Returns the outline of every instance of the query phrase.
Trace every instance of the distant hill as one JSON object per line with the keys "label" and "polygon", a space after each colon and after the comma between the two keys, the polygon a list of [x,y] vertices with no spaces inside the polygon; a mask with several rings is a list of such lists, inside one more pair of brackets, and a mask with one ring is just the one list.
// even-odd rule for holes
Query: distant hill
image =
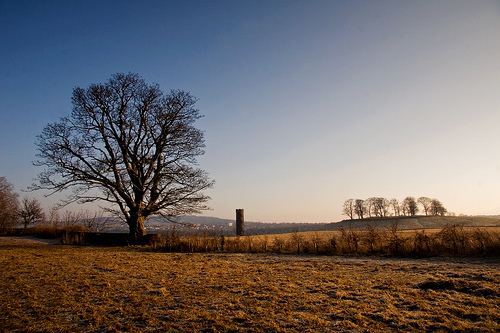
{"label": "distant hill", "polygon": [[[364,228],[368,225],[372,225],[383,228],[387,228],[397,222],[400,229],[441,228],[448,224],[453,224],[467,226],[500,226],[500,216],[459,216],[455,217],[447,216],[443,217],[437,216],[416,216],[412,217],[396,217],[374,218],[348,220],[332,223],[273,223],[245,221],[245,234],[249,235],[285,233],[307,231],[321,231],[336,230],[342,228]],[[200,216],[179,216],[172,222],[162,217],[155,216],[148,219],[146,223],[146,228],[149,233],[153,233],[166,232],[174,227],[178,230],[205,232],[230,235],[234,234],[235,230],[234,220],[214,217]],[[127,232],[128,228],[125,224],[117,220],[108,224],[107,232]]]}
{"label": "distant hill", "polygon": [[[169,229],[174,226],[179,229],[187,228],[190,224],[196,229],[201,230],[216,231],[225,234],[233,234],[235,231],[235,220],[229,219],[224,219],[215,217],[197,216],[179,216],[174,219],[174,223],[167,220],[161,217],[153,217],[149,219],[146,224],[149,230],[159,232]],[[300,231],[317,231],[328,230],[330,223],[270,223],[262,222],[244,221],[245,234],[286,233]]]}
{"label": "distant hill", "polygon": [[410,217],[396,217],[374,218],[369,218],[361,220],[345,220],[331,224],[331,229],[348,228],[363,228],[370,224],[378,227],[389,227],[395,223],[397,223],[400,229],[412,229],[435,228],[441,228],[447,225],[476,226],[500,226],[500,217],[496,216],[443,216],[414,216]]}
{"label": "distant hill", "polygon": [[[180,223],[200,225],[224,226],[228,226],[229,224],[235,222],[232,220],[214,217],[198,216],[180,216],[172,219],[174,221]],[[167,223],[171,224],[173,223],[162,217],[155,216],[148,219],[148,224],[159,223]]]}

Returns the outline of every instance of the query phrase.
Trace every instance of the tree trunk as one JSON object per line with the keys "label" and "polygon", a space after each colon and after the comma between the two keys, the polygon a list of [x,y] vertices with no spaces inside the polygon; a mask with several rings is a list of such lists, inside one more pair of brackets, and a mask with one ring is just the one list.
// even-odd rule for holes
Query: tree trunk
{"label": "tree trunk", "polygon": [[131,213],[128,223],[129,227],[129,234],[130,242],[134,244],[140,243],[140,242],[145,234],[146,234],[144,224],[146,218],[147,217],[139,213]]}

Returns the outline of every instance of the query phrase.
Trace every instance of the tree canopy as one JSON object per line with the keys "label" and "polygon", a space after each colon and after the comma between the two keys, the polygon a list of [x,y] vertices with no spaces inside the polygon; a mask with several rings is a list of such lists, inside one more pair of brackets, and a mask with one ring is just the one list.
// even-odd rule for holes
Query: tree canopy
{"label": "tree canopy", "polygon": [[83,203],[99,201],[105,203],[104,208],[122,217],[128,224],[131,238],[136,240],[145,234],[144,220],[151,215],[175,216],[181,214],[195,213],[207,208],[205,204],[209,198],[204,191],[213,185],[206,172],[197,167],[197,157],[205,153],[203,132],[195,127],[195,121],[201,117],[199,110],[195,108],[196,98],[189,93],[181,90],[162,91],[157,84],[147,84],[138,74],[114,74],[108,82],[101,84],[93,84],[86,88],[75,88],[72,97],[73,108],[70,115],[46,126],[38,137],[36,143],[38,150],[36,165],[44,168],[31,188],[48,190],[52,193],[72,189],[64,203],[77,202]]}

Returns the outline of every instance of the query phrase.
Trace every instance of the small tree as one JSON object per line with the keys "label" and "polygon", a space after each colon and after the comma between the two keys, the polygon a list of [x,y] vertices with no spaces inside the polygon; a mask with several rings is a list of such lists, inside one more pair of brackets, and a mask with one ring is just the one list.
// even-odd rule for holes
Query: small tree
{"label": "small tree", "polygon": [[9,183],[5,177],[0,177],[0,230],[8,229],[14,227],[17,223],[19,202],[18,204],[18,195],[14,192],[12,184]]}
{"label": "small tree", "polygon": [[358,219],[362,219],[364,218],[365,208],[364,200],[360,199],[356,199],[354,205],[354,209],[356,216],[357,214]]}
{"label": "small tree", "polygon": [[374,197],[376,198],[372,198],[373,209],[376,217],[383,217],[387,216],[389,208],[389,201],[386,199],[382,197]]}
{"label": "small tree", "polygon": [[399,230],[399,225],[397,221],[393,223],[392,223],[389,229],[388,242],[389,253],[393,255],[399,255],[403,254],[401,252],[403,248],[403,244],[405,243],[405,239],[400,235]]}
{"label": "small tree", "polygon": [[19,215],[22,221],[25,229],[29,225],[37,223],[43,221],[45,216],[42,208],[38,200],[34,198],[31,199],[26,197],[22,199]]}
{"label": "small tree", "polygon": [[345,201],[343,207],[343,214],[348,216],[351,220],[352,219],[354,218],[355,210],[355,204],[354,199],[349,199]]}
{"label": "small tree", "polygon": [[372,254],[376,251],[375,250],[376,245],[380,238],[380,233],[376,228],[374,225],[370,224],[371,225],[367,225],[365,229],[364,240],[366,243],[368,247],[368,253]]}
{"label": "small tree", "polygon": [[398,200],[394,198],[390,200],[389,204],[393,211],[394,216],[400,216],[401,214],[400,205]]}
{"label": "small tree", "polygon": [[446,209],[440,201],[436,199],[432,199],[430,203],[430,205],[429,210],[431,215],[438,215],[443,216],[445,215],[447,211]]}
{"label": "small tree", "polygon": [[371,197],[364,201],[364,209],[370,219],[373,216],[371,215],[375,215],[374,206],[374,202],[375,198]]}
{"label": "small tree", "polygon": [[424,212],[426,216],[430,213],[429,212],[431,205],[432,199],[431,199],[427,197],[419,197],[417,201],[422,207]]}
{"label": "small tree", "polygon": [[414,197],[407,197],[403,200],[402,205],[403,214],[407,216],[415,216],[418,211],[418,208],[417,203]]}
{"label": "small tree", "polygon": [[46,216],[46,223],[51,226],[57,228],[61,222],[61,218],[59,210],[57,206],[52,206],[48,211],[48,216]]}

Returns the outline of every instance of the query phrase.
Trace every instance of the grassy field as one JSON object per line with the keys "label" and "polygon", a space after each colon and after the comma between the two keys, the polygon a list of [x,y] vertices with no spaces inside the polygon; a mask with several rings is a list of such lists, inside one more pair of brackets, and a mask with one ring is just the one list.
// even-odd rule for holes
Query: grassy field
{"label": "grassy field", "polygon": [[104,332],[128,331],[135,332],[224,332],[228,331],[265,332],[396,331],[454,331],[491,332],[500,330],[500,264],[498,259],[428,259],[414,260],[256,254],[198,254],[145,252],[139,248],[115,248],[75,247],[41,243],[34,240],[0,237],[0,331],[51,332],[71,331]]}
{"label": "grassy field", "polygon": [[[341,236],[341,230],[333,230],[331,231],[308,231],[293,233],[272,234],[260,235],[253,235],[249,237],[255,240],[271,239],[278,238],[286,241],[290,240],[293,235],[296,234],[302,235],[304,239],[311,239],[317,237],[320,239],[325,241],[329,239],[333,236]],[[435,234],[443,230],[443,228],[421,228],[417,229],[402,229],[397,231],[403,237],[413,236],[416,232],[424,232],[429,235]],[[463,227],[463,231],[480,230],[487,231],[487,232],[500,234],[500,227],[496,226],[485,226],[483,227]],[[379,228],[375,230],[383,232],[388,232],[390,228]],[[356,231],[361,231],[367,230],[362,228]],[[349,231],[351,229],[345,229]]]}
{"label": "grassy field", "polygon": [[416,258],[438,256],[487,256],[496,257],[500,256],[500,227],[467,227],[451,225],[438,229],[401,230],[395,226],[390,228],[378,228],[371,226],[360,229],[343,229],[332,231],[315,231],[280,234],[254,235],[237,237],[205,234],[179,235],[174,231],[156,235],[151,240],[151,246],[161,252],[230,252],[235,253],[316,254],[339,255],[379,255]]}

